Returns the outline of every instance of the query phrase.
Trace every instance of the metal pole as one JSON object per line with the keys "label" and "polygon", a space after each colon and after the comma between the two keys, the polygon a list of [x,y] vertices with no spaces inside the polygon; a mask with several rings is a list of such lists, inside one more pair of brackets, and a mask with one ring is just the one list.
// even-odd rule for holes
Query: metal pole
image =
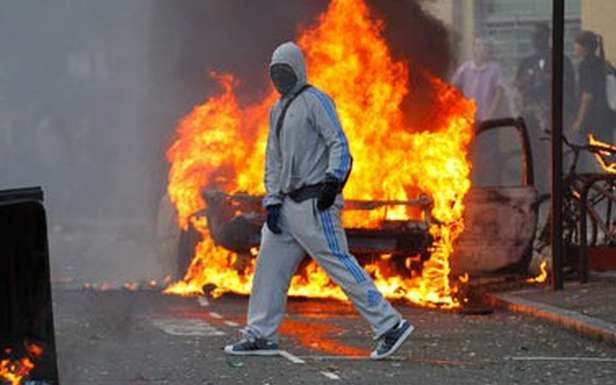
{"label": "metal pole", "polygon": [[552,256],[553,260],[552,267],[552,282],[554,290],[563,290],[563,270],[562,213],[562,142],[563,120],[563,97],[564,29],[564,0],[553,0],[553,38],[552,61],[552,92],[551,115],[552,136],[551,140],[552,158],[551,212]]}

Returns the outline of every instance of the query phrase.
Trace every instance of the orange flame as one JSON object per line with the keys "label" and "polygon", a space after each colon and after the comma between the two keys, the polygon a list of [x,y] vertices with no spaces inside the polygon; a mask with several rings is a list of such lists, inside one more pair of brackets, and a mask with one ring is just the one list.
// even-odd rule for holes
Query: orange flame
{"label": "orange flame", "polygon": [[468,273],[466,273],[458,277],[459,282],[464,284],[469,283],[470,279],[470,277]]}
{"label": "orange flame", "polygon": [[[26,343],[26,347],[29,357],[25,357],[17,360],[6,359],[0,360],[0,380],[3,380],[11,385],[17,385],[21,384],[23,379],[27,377],[31,371],[35,368],[35,365],[30,358],[40,358],[43,352],[43,348],[37,344],[31,343]],[[6,348],[5,353],[10,354],[11,350]]]}
{"label": "orange flame", "polygon": [[529,283],[543,283],[547,281],[548,275],[547,264],[547,260],[546,262],[545,260],[541,262],[540,267],[540,273],[535,277],[528,278],[527,281]]}
{"label": "orange flame", "polygon": [[[400,298],[426,306],[452,308],[459,306],[454,285],[449,281],[450,263],[454,243],[463,231],[463,200],[470,187],[470,165],[466,155],[473,133],[474,105],[453,88],[437,78],[430,77],[431,84],[438,94],[430,127],[404,127],[405,111],[400,107],[409,94],[409,67],[405,62],[394,60],[382,35],[383,22],[372,17],[366,4],[360,0],[332,0],[328,9],[319,18],[317,25],[302,32],[298,40],[306,58],[310,82],[333,96],[354,157],[353,173],[345,189],[345,197],[360,200],[409,200],[423,194],[429,195],[434,203],[431,215],[437,220],[428,228],[435,241],[431,248],[431,258],[425,262],[421,276],[408,270],[404,275],[390,273],[380,261],[364,267],[374,278],[377,286],[387,298]],[[269,108],[279,97],[273,89],[261,103],[245,108],[240,106],[233,92],[237,82],[233,76],[213,74],[223,87],[223,93],[197,107],[178,123],[176,140],[166,154],[171,164],[168,192],[178,212],[180,226],[186,230],[191,223],[203,236],[184,279],[167,288],[166,293],[185,295],[201,293],[204,284],[215,286],[214,295],[230,292],[245,294],[250,292],[254,260],[240,272],[234,268],[239,256],[214,244],[204,220],[196,219],[192,214],[206,207],[201,192],[207,188],[216,188],[230,193],[241,192],[257,195],[265,193],[262,181]],[[311,263],[303,274],[293,277],[289,293],[297,296],[347,298],[315,263]],[[344,212],[343,225],[357,227],[376,227],[385,219],[422,219],[421,214],[400,206],[373,210],[367,213]]]}
{"label": "orange flame", "polygon": [[43,352],[43,348],[40,346],[36,344],[32,343],[27,343],[26,345],[26,349],[29,355],[34,358],[39,358],[42,356]]}
{"label": "orange flame", "polygon": [[597,147],[603,149],[597,153],[595,153],[595,157],[604,171],[611,174],[616,174],[616,162],[608,162],[607,157],[613,157],[616,153],[616,146],[612,144],[606,143],[598,140],[591,134],[589,134],[588,139],[589,145]]}

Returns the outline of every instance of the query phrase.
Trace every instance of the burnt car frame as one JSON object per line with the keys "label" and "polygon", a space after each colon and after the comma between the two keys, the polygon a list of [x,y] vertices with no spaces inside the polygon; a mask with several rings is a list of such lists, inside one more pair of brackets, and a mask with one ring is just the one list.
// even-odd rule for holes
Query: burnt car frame
{"label": "burnt car frame", "polygon": [[[526,274],[532,255],[532,247],[537,225],[537,191],[534,185],[533,161],[528,132],[523,119],[508,118],[486,121],[478,125],[476,131],[477,136],[497,130],[513,129],[517,133],[522,155],[520,184],[515,186],[472,187],[464,201],[467,208],[464,215],[465,231],[455,244],[455,252],[452,262],[452,274],[488,275],[502,272]],[[377,228],[345,228],[351,252],[362,262],[368,262],[382,254],[391,254],[390,263],[403,267],[410,257],[412,270],[420,271],[424,261],[430,258],[430,250],[433,240],[429,232],[429,227],[433,220],[430,214],[432,203],[429,197],[421,196],[408,201],[368,201],[346,200],[344,212],[355,210],[366,211],[401,205],[422,211],[421,220],[392,221],[384,219]],[[207,220],[208,228],[215,244],[237,253],[240,261],[255,257],[252,250],[260,244],[260,233],[266,214],[261,205],[261,197],[244,194],[228,194],[213,189],[202,192],[208,208],[192,215],[198,220]],[[178,274],[184,272],[191,260],[195,247],[202,235],[192,226],[180,234],[179,245]]]}

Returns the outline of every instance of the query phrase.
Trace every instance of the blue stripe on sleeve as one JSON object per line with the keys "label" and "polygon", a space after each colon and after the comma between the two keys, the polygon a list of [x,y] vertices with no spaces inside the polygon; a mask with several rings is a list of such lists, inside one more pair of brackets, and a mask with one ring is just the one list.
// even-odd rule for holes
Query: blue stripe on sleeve
{"label": "blue stripe on sleeve", "polygon": [[309,92],[316,96],[325,110],[329,118],[337,132],[338,138],[342,146],[342,151],[339,168],[334,169],[335,176],[341,181],[345,180],[350,168],[350,155],[347,141],[332,103],[323,93],[313,88],[309,88],[308,91]]}

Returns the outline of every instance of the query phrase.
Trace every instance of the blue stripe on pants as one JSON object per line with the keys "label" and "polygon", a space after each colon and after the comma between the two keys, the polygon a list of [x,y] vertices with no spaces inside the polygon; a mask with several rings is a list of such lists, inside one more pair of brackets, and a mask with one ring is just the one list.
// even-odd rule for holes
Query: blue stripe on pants
{"label": "blue stripe on pants", "polygon": [[354,272],[355,277],[359,277],[358,282],[359,284],[365,280],[365,275],[362,269],[356,264],[355,264],[347,254],[342,253],[340,246],[339,248],[338,240],[335,234],[334,226],[329,211],[325,211],[325,218],[329,225],[330,230],[332,234],[334,246],[334,250],[336,250],[349,265]]}
{"label": "blue stripe on pants", "polygon": [[326,240],[331,251],[344,265],[358,283],[366,282],[366,277],[364,272],[357,264],[353,262],[349,256],[341,251],[335,233],[334,227],[328,210],[320,212],[321,221],[323,224]]}

